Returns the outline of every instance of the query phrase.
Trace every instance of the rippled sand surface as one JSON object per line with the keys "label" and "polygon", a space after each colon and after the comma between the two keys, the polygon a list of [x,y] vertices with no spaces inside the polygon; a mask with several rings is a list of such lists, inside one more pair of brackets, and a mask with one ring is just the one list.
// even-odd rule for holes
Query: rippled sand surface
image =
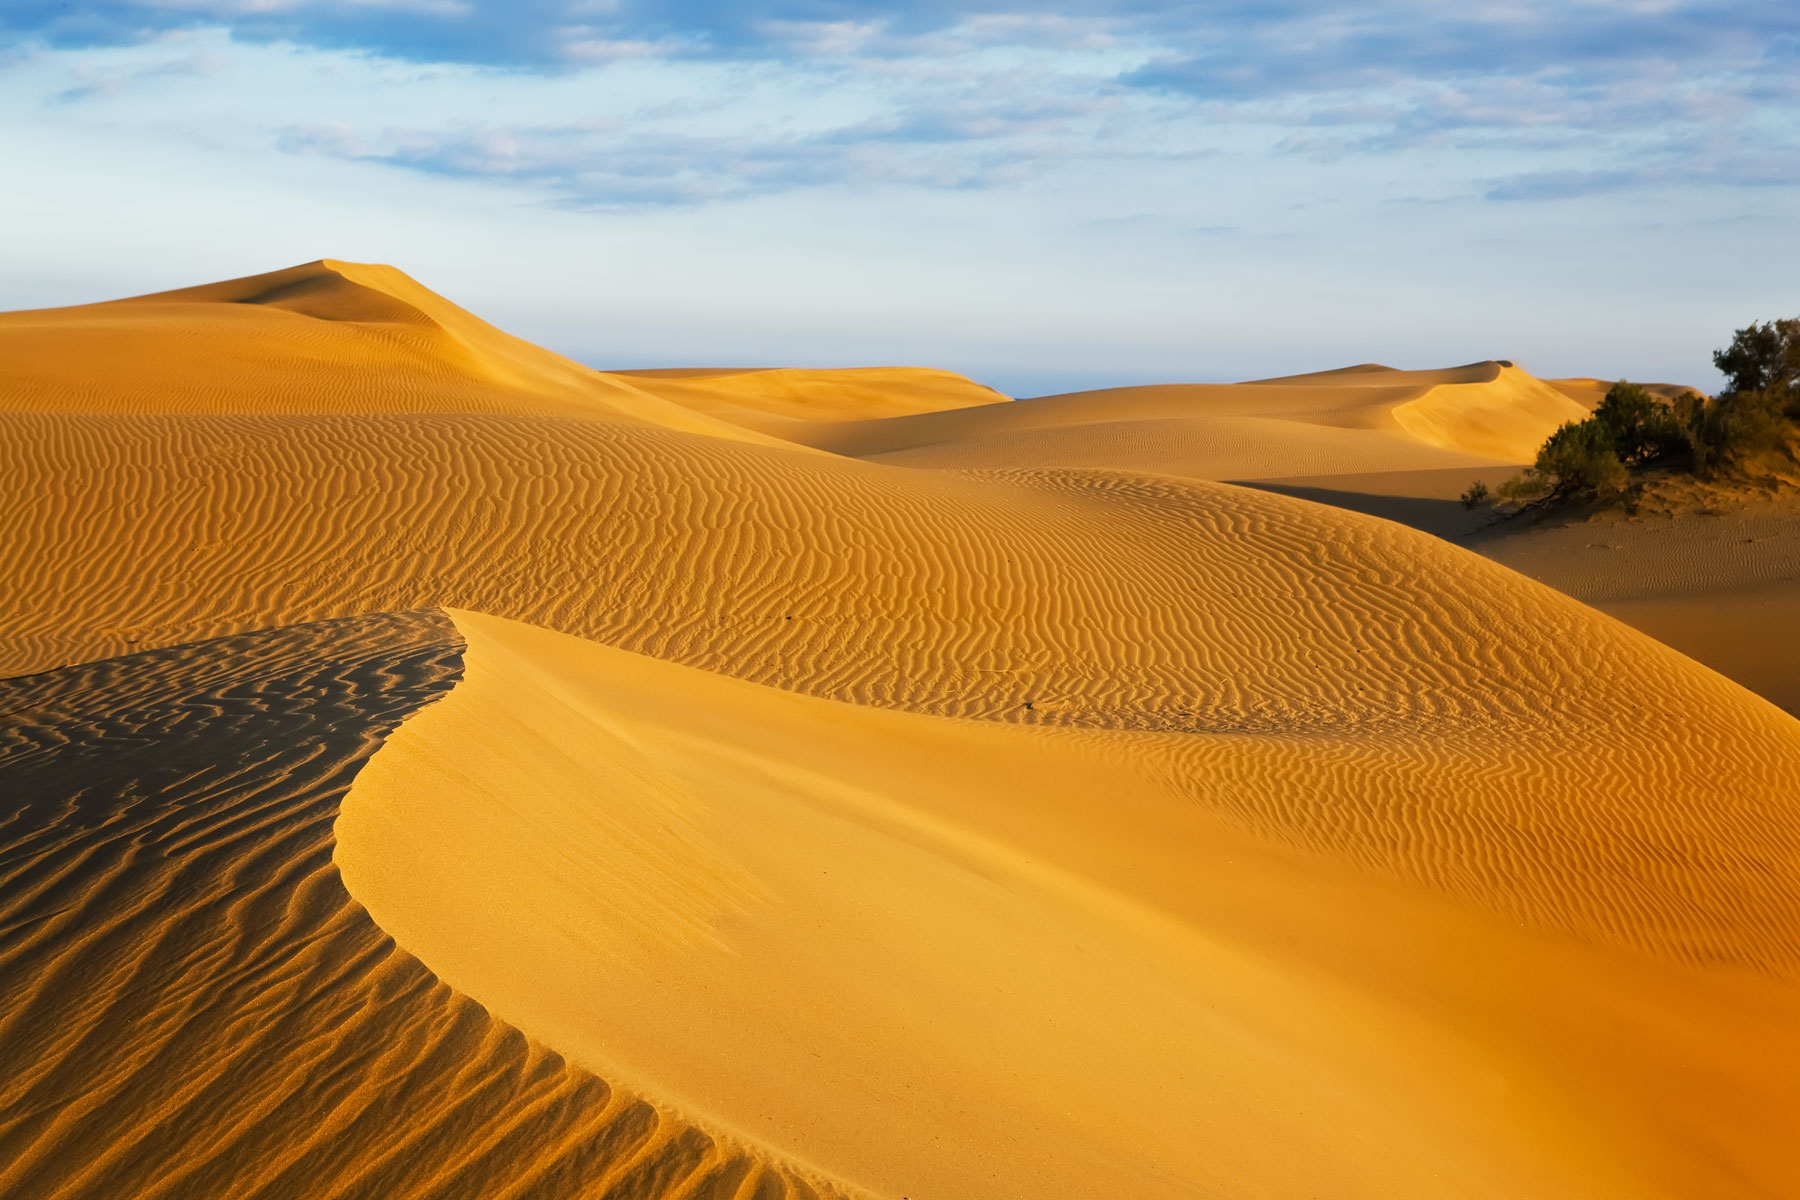
{"label": "rippled sand surface", "polygon": [[1457,546],[1386,520],[1220,479],[1425,477],[1503,467],[1581,406],[1574,393],[1497,362],[1426,373],[1367,367],[1283,380],[1011,401],[960,377],[922,370],[597,372],[504,335],[390,268],[328,262],[176,293],[0,319],[0,752],[0,958],[0,1190],[9,1195],[500,1196],[1779,1196],[1800,1193],[1790,1134],[1800,1114],[1800,724],[1736,684],[1569,597]]}

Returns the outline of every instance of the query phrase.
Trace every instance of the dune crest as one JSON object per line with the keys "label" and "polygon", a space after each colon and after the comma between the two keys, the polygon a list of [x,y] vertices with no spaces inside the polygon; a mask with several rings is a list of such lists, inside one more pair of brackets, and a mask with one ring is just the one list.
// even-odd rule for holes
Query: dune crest
{"label": "dune crest", "polygon": [[780,430],[784,437],[823,449],[895,465],[953,468],[1078,467],[1236,481],[1314,475],[1480,468],[1531,461],[1541,440],[1563,422],[1586,415],[1575,401],[1509,363],[1486,362],[1439,370],[1397,370],[1374,364],[1238,384],[1151,385],[1042,397],[1010,405],[821,424]]}
{"label": "dune crest", "polygon": [[602,374],[508,337],[387,268],[329,263],[109,304],[0,317],[0,672],[59,671],[0,683],[0,770],[23,782],[0,872],[0,965],[26,984],[0,998],[11,1078],[0,1082],[0,1191],[78,1195],[613,1195],[630,1200],[812,1200],[861,1188],[903,1196],[1767,1197],[1800,1191],[1790,1140],[1800,1048],[1800,723],[1728,681],[1565,596],[1452,545],[1385,521],[1219,480],[1412,471],[1421,488],[1498,461],[1576,401],[1498,361],[1424,373],[1364,367],[1251,384],[1119,389],[1006,404],[957,377],[926,372]]}
{"label": "dune crest", "polygon": [[1006,403],[1012,398],[960,375],[937,369],[909,367],[817,369],[768,368],[743,370],[719,369],[675,369],[613,372],[660,396],[704,413],[778,434],[809,422],[869,420]]}
{"label": "dune crest", "polygon": [[174,1200],[200,1196],[418,1199],[478,1194],[551,1200],[576,1194],[835,1200],[842,1192],[713,1137],[570,1065],[445,986],[391,940],[346,893],[332,861],[332,824],[346,786],[402,717],[443,697],[461,674],[462,639],[437,613],[384,614],[248,634],[0,682],[0,789],[8,798],[0,874],[0,1176],[0,1193],[15,1198]]}
{"label": "dune crest", "polygon": [[495,413],[619,420],[738,440],[762,440],[761,435],[654,396],[624,379],[612,377],[502,332],[389,266],[322,260],[274,272],[99,304],[0,314],[0,360],[6,364],[0,409],[9,411],[134,415],[236,415],[284,413]]}
{"label": "dune crest", "polygon": [[1493,371],[1484,378],[1435,385],[1419,397],[1394,407],[1392,417],[1411,437],[1445,448],[1508,462],[1531,462],[1547,436],[1564,423],[1583,420],[1588,411],[1560,390],[1510,364],[1489,363]]}
{"label": "dune crest", "polygon": [[[457,988],[597,1072],[880,1194],[1117,1196],[1657,1196],[1777,1194],[1800,1179],[1775,1148],[1800,1091],[1784,1066],[1800,1051],[1791,986],[1717,968],[1732,939],[1787,935],[1744,928],[1644,957],[1619,922],[1680,925],[1708,887],[1733,893],[1723,910],[1767,910],[1756,863],[1791,850],[1789,831],[1700,832],[1713,818],[1666,811],[1657,839],[1712,838],[1717,865],[1665,878],[1662,852],[1628,864],[1615,822],[1635,820],[1624,796],[1582,810],[1553,797],[1512,818],[1534,830],[1530,841],[1493,843],[1487,884],[1513,896],[1500,913],[1416,874],[1371,878],[1368,851],[1331,814],[1387,787],[1401,764],[1440,755],[1401,829],[1427,847],[1471,844],[1520,796],[1495,789],[1488,755],[1342,737],[1280,733],[1220,740],[946,720],[780,693],[487,616],[455,612],[467,643],[465,679],[445,702],[412,718],[358,777],[338,819],[336,855],[348,887],[385,929]],[[1282,819],[1311,828],[1310,850],[1244,824],[1231,790],[1279,801],[1281,778],[1311,797]],[[1614,890],[1615,912],[1575,928],[1557,911],[1591,882]],[[1615,879],[1582,877],[1610,859]]]}

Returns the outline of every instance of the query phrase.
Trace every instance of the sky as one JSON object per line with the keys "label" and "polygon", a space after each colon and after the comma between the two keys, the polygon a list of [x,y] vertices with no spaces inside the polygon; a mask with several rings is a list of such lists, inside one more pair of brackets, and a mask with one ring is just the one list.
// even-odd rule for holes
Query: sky
{"label": "sky", "polygon": [[1372,361],[1419,368],[1506,357],[1537,373],[1719,384],[1709,354],[1747,322],[1800,314],[1800,5],[1791,0],[1360,0],[1169,2],[1081,0],[509,0],[0,0],[0,309],[86,302],[269,270],[322,257],[389,262],[501,327],[598,366],[926,364],[959,370],[1016,395],[1139,382],[1254,378]]}

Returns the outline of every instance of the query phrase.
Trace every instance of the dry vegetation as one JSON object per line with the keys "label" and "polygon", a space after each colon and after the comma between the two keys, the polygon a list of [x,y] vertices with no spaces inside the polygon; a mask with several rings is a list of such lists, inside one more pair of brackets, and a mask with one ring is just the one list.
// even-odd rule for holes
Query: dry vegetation
{"label": "dry vegetation", "polygon": [[1715,364],[1728,378],[1728,388],[1711,398],[1692,391],[1668,396],[1623,380],[1612,387],[1588,419],[1563,424],[1541,445],[1532,467],[1492,489],[1478,481],[1462,497],[1465,508],[1489,507],[1511,514],[1581,505],[1661,509],[1704,508],[1730,504],[1741,496],[1800,486],[1800,318],[1753,324],[1736,332],[1730,346],[1714,353]]}

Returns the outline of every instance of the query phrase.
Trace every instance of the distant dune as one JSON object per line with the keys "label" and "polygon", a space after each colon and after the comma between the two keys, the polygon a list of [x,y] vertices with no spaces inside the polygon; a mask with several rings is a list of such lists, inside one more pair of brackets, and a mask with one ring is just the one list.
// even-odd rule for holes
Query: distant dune
{"label": "distant dune", "polygon": [[1414,528],[1225,480],[1429,480],[1512,465],[1582,403],[1501,361],[1425,373],[1368,366],[1261,383],[1133,388],[1013,402],[957,375],[917,370],[596,372],[500,333],[392,269],[331,262],[114,304],[0,316],[0,673],[50,672],[0,683],[0,774],[31,799],[6,828],[0,956],[25,986],[0,1011],[13,1083],[0,1086],[1,1190],[20,1195],[182,1194],[197,1184],[249,1195],[755,1196],[1762,1197],[1800,1193],[1789,1134],[1800,1105],[1800,723],[1728,680],[1559,592]]}
{"label": "distant dune", "polygon": [[950,371],[905,367],[837,369],[674,369],[612,372],[612,377],[628,379],[667,400],[747,426],[779,433],[799,423],[832,420],[869,420],[1003,403],[1011,398]]}
{"label": "distant dune", "polygon": [[1483,467],[1531,460],[1537,446],[1557,425],[1585,414],[1573,400],[1511,365],[1492,362],[1440,371],[1399,371],[1374,365],[1244,384],[1200,384],[1135,387],[1051,396],[1005,406],[973,407],[887,419],[830,423],[781,431],[789,438],[816,447],[896,465],[974,468],[1061,467],[1146,472],[1204,479],[1242,480],[1310,474]]}
{"label": "distant dune", "polygon": [[[1616,381],[1584,377],[1546,380],[1549,385],[1579,403],[1589,412],[1598,405]],[[1670,400],[1685,394],[1700,394],[1700,389],[1685,385],[1634,381],[1654,394]]]}
{"label": "distant dune", "polygon": [[7,410],[114,415],[303,415],[383,413],[478,413],[620,420],[735,438],[755,436],[504,333],[439,297],[392,267],[324,260],[268,274],[101,304],[0,314],[0,355],[4,355],[6,390],[0,401]]}

